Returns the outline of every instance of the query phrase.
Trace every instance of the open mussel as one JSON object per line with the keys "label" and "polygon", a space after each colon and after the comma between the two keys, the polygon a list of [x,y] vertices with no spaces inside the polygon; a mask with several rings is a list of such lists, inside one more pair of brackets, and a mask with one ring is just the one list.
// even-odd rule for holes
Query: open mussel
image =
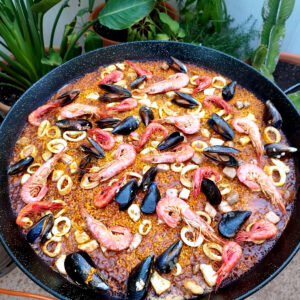
{"label": "open mussel", "polygon": [[56,121],[55,125],[62,129],[80,131],[85,131],[92,128],[92,123],[85,119],[63,119],[61,120]]}
{"label": "open mussel", "polygon": [[78,178],[80,182],[83,176],[88,170],[87,171],[89,163],[91,162],[92,156],[91,154],[87,154],[80,162],[79,167]]}
{"label": "open mussel", "polygon": [[116,202],[120,203],[119,204],[119,209],[122,210],[126,210],[131,204],[135,198],[138,191],[138,184],[136,179],[132,179],[130,180],[129,180],[127,184],[126,184],[122,187],[120,189],[117,193],[115,197]]}
{"label": "open mussel", "polygon": [[147,294],[150,282],[151,271],[153,264],[154,258],[154,254],[150,255],[141,262],[135,267],[132,269],[129,275],[127,283],[127,298],[131,300],[141,300],[145,298]]}
{"label": "open mussel", "polygon": [[234,95],[235,91],[235,90],[237,83],[236,81],[233,81],[231,82],[225,86],[223,87],[222,92],[222,96],[224,100],[228,101],[232,99]]}
{"label": "open mussel", "polygon": [[144,192],[148,191],[149,189],[149,188],[154,181],[158,171],[158,168],[155,166],[151,166],[144,175],[142,181],[140,185],[140,189]]}
{"label": "open mussel", "polygon": [[152,109],[146,106],[142,106],[139,110],[139,114],[142,120],[142,121],[145,125],[146,126],[154,119],[154,115],[152,110],[150,110]]}
{"label": "open mussel", "polygon": [[82,251],[77,251],[79,252],[69,254],[66,258],[64,263],[65,269],[68,275],[73,281],[79,285],[91,288],[93,289],[110,290],[110,288],[103,276],[100,272],[96,267],[92,259],[87,253]]}
{"label": "open mussel", "polygon": [[280,113],[279,112],[270,100],[267,100],[265,106],[266,106],[265,115],[265,120],[267,124],[276,128],[279,129],[281,128],[282,124],[283,121]]}
{"label": "open mussel", "polygon": [[187,73],[187,69],[186,65],[176,58],[172,56],[170,56],[171,62],[168,62],[169,66],[171,67],[175,70],[182,73]]}
{"label": "open mussel", "polygon": [[24,171],[34,160],[35,159],[31,156],[29,156],[23,159],[22,159],[15,163],[10,166],[9,167],[7,173],[9,175],[14,175]]}
{"label": "open mussel", "polygon": [[184,140],[184,136],[179,132],[175,131],[169,135],[158,144],[157,149],[161,151],[173,148],[179,144]]}
{"label": "open mussel", "polygon": [[211,118],[209,120],[208,118],[207,124],[216,132],[228,140],[233,140],[234,136],[234,132],[233,130],[225,120],[218,115],[214,113],[213,113]]}
{"label": "open mussel", "polygon": [[183,241],[179,240],[175,242],[169,247],[160,255],[156,258],[155,263],[155,268],[158,272],[165,273],[170,273],[175,266],[178,261],[178,259],[182,249],[182,242]]}
{"label": "open mussel", "polygon": [[217,146],[210,146],[203,149],[203,154],[207,157],[214,161],[226,166],[237,167],[239,164],[238,160],[231,155],[232,154],[237,154],[241,152],[239,150],[232,147],[215,145]]}
{"label": "open mussel", "polygon": [[105,102],[112,102],[121,101],[132,96],[131,92],[125,88],[121,87],[121,86],[110,84],[100,84],[99,87],[109,93],[106,93],[102,96],[99,97],[99,99]]}
{"label": "open mussel", "polygon": [[41,243],[43,243],[46,241],[48,233],[51,231],[54,222],[52,213],[49,213],[40,219],[35,225],[31,227],[30,231],[28,232],[26,236],[26,240],[30,243],[33,243],[40,238],[41,239]]}
{"label": "open mussel", "polygon": [[109,118],[103,118],[99,120],[96,121],[97,127],[102,129],[105,128],[114,128],[120,124],[121,120],[117,118],[113,118],[107,117]]}
{"label": "open mussel", "polygon": [[125,135],[129,135],[129,134],[137,129],[140,123],[140,118],[137,116],[129,116],[124,119],[113,129],[111,133],[116,134]]}
{"label": "open mussel", "polygon": [[99,144],[93,139],[89,137],[87,137],[87,138],[91,145],[95,148],[97,152],[99,157],[105,157],[105,152]]}
{"label": "open mussel", "polygon": [[230,238],[234,237],[234,236],[243,224],[250,216],[251,215],[251,211],[242,211],[236,210],[238,211],[231,211],[226,213],[222,215],[221,221],[219,223],[218,228],[219,232],[222,236],[226,238]]}
{"label": "open mussel", "polygon": [[156,182],[152,182],[152,183],[149,188],[148,192],[143,199],[141,207],[141,211],[145,214],[151,214],[155,212],[157,203],[161,198],[160,192],[157,186]]}
{"label": "open mussel", "polygon": [[298,149],[294,147],[291,147],[287,145],[280,143],[270,143],[264,145],[265,153],[266,151],[267,156],[274,158],[280,158],[292,153],[294,153],[298,151]]}
{"label": "open mussel", "polygon": [[212,180],[205,178],[203,178],[201,185],[201,189],[202,191],[205,195],[208,202],[212,205],[216,206],[220,204],[222,200],[222,196],[220,191],[216,184]]}
{"label": "open mussel", "polygon": [[200,105],[199,104],[199,103],[195,98],[188,94],[180,92],[174,92],[176,93],[178,97],[174,98],[171,102],[181,107],[188,108],[194,108]]}
{"label": "open mussel", "polygon": [[80,91],[78,90],[71,90],[73,91],[69,91],[64,93],[60,95],[57,99],[61,99],[61,103],[60,106],[64,106],[69,104],[73,102],[78,96],[80,93]]}
{"label": "open mussel", "polygon": [[143,75],[138,77],[130,83],[130,88],[133,89],[137,88],[139,85],[145,81],[147,77],[145,76],[147,75]]}

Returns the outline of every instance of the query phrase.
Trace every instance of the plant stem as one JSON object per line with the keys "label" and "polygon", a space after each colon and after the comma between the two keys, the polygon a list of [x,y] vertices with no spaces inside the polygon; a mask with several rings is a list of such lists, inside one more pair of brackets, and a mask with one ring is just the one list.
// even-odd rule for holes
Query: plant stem
{"label": "plant stem", "polygon": [[1,82],[0,85],[1,86],[7,86],[12,87],[20,91],[25,92],[25,89],[13,84],[9,83],[5,83]]}

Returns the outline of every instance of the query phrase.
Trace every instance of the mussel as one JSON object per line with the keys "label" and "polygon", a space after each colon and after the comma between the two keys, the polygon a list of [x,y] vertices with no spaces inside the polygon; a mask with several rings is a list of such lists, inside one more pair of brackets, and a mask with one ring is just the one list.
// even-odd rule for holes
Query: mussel
{"label": "mussel", "polygon": [[99,99],[105,102],[112,102],[121,101],[132,96],[131,92],[125,88],[121,87],[121,86],[110,84],[100,84],[99,87],[109,93],[106,93],[102,96],[99,97]]}
{"label": "mussel", "polygon": [[128,181],[128,183],[123,186],[117,193],[115,197],[116,202],[120,203],[119,204],[119,209],[122,210],[126,210],[131,204],[135,198],[138,190],[138,184],[136,179],[132,179]]}
{"label": "mussel", "polygon": [[84,153],[88,155],[87,156],[91,157],[91,156],[95,158],[100,158],[105,157],[102,154],[91,148],[84,144],[81,145],[77,148]]}
{"label": "mussel", "polygon": [[137,116],[129,116],[122,120],[112,131],[113,134],[128,135],[137,129],[140,123],[140,118]]}
{"label": "mussel", "polygon": [[199,103],[195,98],[188,94],[180,92],[174,92],[176,93],[178,97],[174,98],[171,102],[181,107],[188,108],[194,108],[200,105],[199,104]]}
{"label": "mussel", "polygon": [[24,171],[34,160],[35,159],[31,156],[25,157],[27,158],[22,159],[15,163],[10,166],[9,167],[7,173],[9,175],[14,175]]}
{"label": "mussel", "polygon": [[228,101],[232,99],[234,95],[235,91],[235,90],[237,83],[236,81],[233,81],[231,82],[225,86],[223,87],[222,92],[222,96],[224,100]]}
{"label": "mussel", "polygon": [[294,147],[291,147],[287,145],[280,143],[271,143],[263,145],[266,153],[268,157],[279,158],[283,157],[287,155],[298,151],[298,149]]}
{"label": "mussel", "polygon": [[91,145],[95,148],[97,152],[99,157],[105,157],[105,152],[99,144],[93,139],[89,137],[87,137],[87,138]]}
{"label": "mussel", "polygon": [[141,207],[141,211],[145,214],[150,214],[154,213],[156,209],[156,205],[158,201],[159,201],[161,197],[160,192],[157,186],[156,182],[152,182],[148,191],[148,192],[143,199]]}
{"label": "mussel", "polygon": [[139,114],[142,120],[142,121],[145,125],[146,126],[154,119],[154,115],[152,110],[150,110],[152,109],[146,106],[142,106],[139,110]]}
{"label": "mussel", "polygon": [[60,95],[57,99],[62,99],[60,106],[64,106],[69,104],[75,100],[78,96],[80,93],[80,91],[78,90],[71,90],[73,91],[69,91],[64,93]]}
{"label": "mussel", "polygon": [[69,254],[66,258],[64,263],[65,269],[69,277],[76,283],[82,286],[104,290],[110,290],[110,288],[103,276],[96,267],[92,259],[87,253],[82,251],[77,251],[79,252]]}
{"label": "mussel", "polygon": [[175,131],[169,135],[158,144],[157,149],[161,151],[173,148],[179,144],[184,140],[184,136],[179,132]]}
{"label": "mussel", "polygon": [[141,183],[139,188],[144,192],[148,191],[150,186],[151,186],[152,182],[154,182],[156,176],[158,171],[158,168],[155,166],[151,166],[144,175]]}
{"label": "mussel", "polygon": [[187,73],[187,69],[186,65],[176,58],[172,56],[170,56],[171,62],[168,62],[169,66],[173,68],[175,70],[179,72],[186,73]]}
{"label": "mussel", "polygon": [[265,115],[264,115],[266,123],[271,126],[276,127],[274,128],[280,129],[283,121],[280,113],[279,112],[270,100],[268,100],[265,105],[266,105]]}
{"label": "mussel", "polygon": [[207,157],[214,161],[226,166],[237,167],[239,164],[238,160],[231,155],[232,154],[237,154],[241,152],[239,150],[232,147],[215,145],[217,146],[210,146],[203,149],[203,154]]}
{"label": "mussel", "polygon": [[87,171],[88,164],[90,163],[92,156],[91,154],[87,154],[80,162],[79,167],[79,174],[78,178],[80,182],[83,176]]}
{"label": "mussel", "polygon": [[155,263],[155,268],[158,272],[165,273],[170,273],[175,266],[178,261],[178,259],[182,249],[182,242],[183,241],[179,240],[175,242],[169,247],[160,255],[156,258]]}
{"label": "mussel", "polygon": [[26,240],[30,243],[34,243],[39,237],[41,239],[41,243],[43,243],[46,241],[48,233],[50,232],[53,226],[54,221],[52,213],[49,213],[40,219],[30,230],[27,234],[26,236]]}
{"label": "mussel", "polygon": [[205,195],[208,202],[212,205],[216,206],[220,204],[222,200],[222,196],[220,191],[216,184],[212,180],[205,178],[203,178],[201,185],[201,189],[202,191]]}
{"label": "mussel", "polygon": [[151,271],[153,264],[154,258],[154,254],[150,255],[132,269],[129,275],[127,283],[127,298],[131,300],[141,300],[145,298],[146,297],[150,282]]}
{"label": "mussel", "polygon": [[80,131],[87,130],[92,128],[92,123],[85,119],[62,119],[64,120],[59,120],[55,122],[56,126],[63,129],[70,130]]}
{"label": "mussel", "polygon": [[233,130],[225,120],[218,115],[214,113],[213,113],[211,118],[209,120],[208,118],[207,124],[216,132],[228,140],[233,140],[234,136],[234,132]]}
{"label": "mussel", "polygon": [[133,89],[137,88],[141,83],[145,81],[147,77],[145,76],[147,75],[143,75],[138,77],[130,83],[130,88]]}
{"label": "mussel", "polygon": [[251,213],[251,211],[242,211],[236,210],[238,211],[231,211],[222,215],[221,221],[219,223],[218,228],[219,232],[223,237],[228,238],[232,238],[240,228],[245,221],[250,217]]}
{"label": "mussel", "polygon": [[121,120],[117,118],[111,118],[107,117],[109,118],[103,118],[99,120],[96,121],[97,127],[102,129],[105,128],[114,128],[120,124]]}

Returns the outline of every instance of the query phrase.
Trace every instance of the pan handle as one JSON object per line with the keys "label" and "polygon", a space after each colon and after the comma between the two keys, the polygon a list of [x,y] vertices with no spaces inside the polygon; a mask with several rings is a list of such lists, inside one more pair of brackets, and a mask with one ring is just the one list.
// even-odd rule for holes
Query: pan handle
{"label": "pan handle", "polygon": [[287,94],[294,90],[295,89],[299,87],[300,87],[300,82],[290,87],[283,92],[286,94]]}

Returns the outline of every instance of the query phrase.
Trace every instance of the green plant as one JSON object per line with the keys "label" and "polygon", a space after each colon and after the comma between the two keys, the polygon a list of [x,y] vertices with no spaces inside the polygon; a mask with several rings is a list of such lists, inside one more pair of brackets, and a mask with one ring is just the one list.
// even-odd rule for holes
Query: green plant
{"label": "green plant", "polygon": [[88,7],[79,11],[70,24],[66,24],[59,50],[54,50],[53,41],[59,19],[60,20],[62,13],[68,6],[69,0],[63,0],[52,26],[49,49],[45,48],[43,24],[44,16],[50,9],[62,0],[0,0],[0,38],[1,36],[0,45],[6,49],[11,55],[0,49],[0,58],[4,59],[0,63],[0,76],[4,79],[0,84],[11,86],[22,91],[26,90],[30,86],[53,68],[74,57],[81,54],[83,48],[77,43],[80,37],[86,33],[85,38],[85,50],[91,50],[100,46],[101,42],[99,36],[87,30],[95,21],[85,23],[77,30],[78,19],[84,14],[92,10],[94,4],[94,0],[89,0]]}

